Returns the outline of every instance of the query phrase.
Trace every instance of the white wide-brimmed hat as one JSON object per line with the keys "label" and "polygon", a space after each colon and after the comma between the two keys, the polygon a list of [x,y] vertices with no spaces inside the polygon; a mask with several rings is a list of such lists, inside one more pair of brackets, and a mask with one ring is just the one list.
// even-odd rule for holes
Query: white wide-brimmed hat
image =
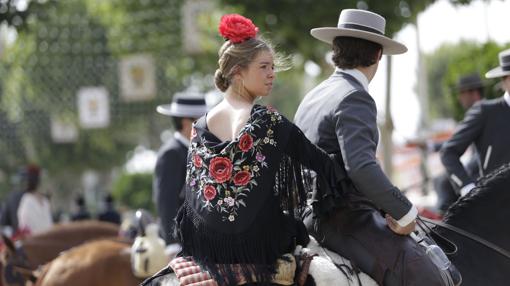
{"label": "white wide-brimmed hat", "polygon": [[486,79],[487,78],[496,78],[505,76],[510,75],[510,48],[499,53],[499,58],[500,66],[497,67],[491,70],[485,74]]}
{"label": "white wide-brimmed hat", "polygon": [[363,39],[380,44],[383,48],[383,54],[393,55],[405,53],[408,50],[406,46],[385,36],[385,19],[381,16],[375,13],[369,11],[356,9],[343,9],[340,14],[337,27],[327,27],[315,28],[311,30],[311,35],[317,39],[327,43],[332,44],[334,38],[340,36],[347,37],[351,37]]}
{"label": "white wide-brimmed hat", "polygon": [[157,106],[157,112],[161,114],[174,117],[191,118],[199,118],[205,114],[208,110],[205,99],[202,95],[198,93],[182,92],[174,95],[171,104],[166,104]]}

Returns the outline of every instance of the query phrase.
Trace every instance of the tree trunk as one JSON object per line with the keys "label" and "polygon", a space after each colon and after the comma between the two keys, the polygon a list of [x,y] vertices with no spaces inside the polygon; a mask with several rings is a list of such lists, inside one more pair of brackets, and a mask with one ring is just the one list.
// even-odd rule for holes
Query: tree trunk
{"label": "tree trunk", "polygon": [[393,150],[392,133],[394,128],[391,113],[391,77],[392,65],[391,56],[387,55],[386,78],[386,87],[385,110],[385,117],[381,132],[381,138],[383,157],[383,169],[387,176],[392,180],[393,169],[392,160]]}

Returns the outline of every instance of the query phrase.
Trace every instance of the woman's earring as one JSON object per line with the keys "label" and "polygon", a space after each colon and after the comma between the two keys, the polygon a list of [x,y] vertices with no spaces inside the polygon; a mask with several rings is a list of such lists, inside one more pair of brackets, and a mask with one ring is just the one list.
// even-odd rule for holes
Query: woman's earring
{"label": "woman's earring", "polygon": [[241,85],[238,85],[238,94],[241,98],[242,96],[242,89],[244,89],[244,81],[245,80],[241,79]]}

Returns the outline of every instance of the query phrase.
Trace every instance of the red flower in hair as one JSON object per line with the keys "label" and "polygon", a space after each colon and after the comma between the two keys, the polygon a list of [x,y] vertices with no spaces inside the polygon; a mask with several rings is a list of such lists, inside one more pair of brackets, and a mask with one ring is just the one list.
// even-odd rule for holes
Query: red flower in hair
{"label": "red flower in hair", "polygon": [[218,30],[221,36],[229,40],[233,43],[240,43],[250,38],[254,38],[258,32],[258,28],[253,24],[251,20],[242,16],[238,14],[230,14],[222,16]]}

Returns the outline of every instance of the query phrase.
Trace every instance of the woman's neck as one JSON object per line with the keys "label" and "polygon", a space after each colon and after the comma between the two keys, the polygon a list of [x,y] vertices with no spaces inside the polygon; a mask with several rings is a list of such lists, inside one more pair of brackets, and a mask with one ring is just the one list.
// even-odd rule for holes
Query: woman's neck
{"label": "woman's neck", "polygon": [[256,97],[249,94],[247,91],[243,93],[235,92],[231,85],[226,91],[225,94],[225,99],[230,105],[235,106],[233,107],[240,106],[253,105],[255,101]]}

